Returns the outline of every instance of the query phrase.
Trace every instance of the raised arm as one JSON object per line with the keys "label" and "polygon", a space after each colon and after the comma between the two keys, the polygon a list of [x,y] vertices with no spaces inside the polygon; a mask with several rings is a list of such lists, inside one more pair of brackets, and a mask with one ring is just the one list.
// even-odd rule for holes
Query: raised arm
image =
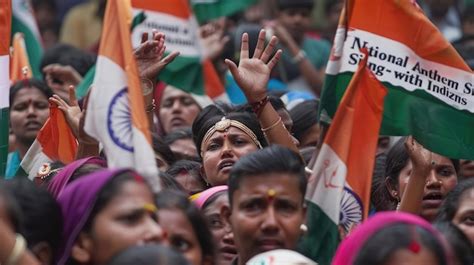
{"label": "raised arm", "polygon": [[240,61],[238,66],[230,60],[226,59],[225,61],[229,68],[231,73],[253,108],[259,120],[262,130],[265,134],[268,141],[273,144],[279,144],[287,147],[298,153],[298,149],[294,143],[290,134],[283,124],[279,115],[268,101],[267,90],[267,85],[271,71],[278,62],[283,51],[279,50],[274,54],[275,47],[278,41],[277,37],[273,36],[267,46],[265,46],[265,31],[261,30],[259,34],[257,45],[252,58],[249,57],[249,42],[247,33],[242,34],[242,39],[240,57]]}
{"label": "raised arm", "polygon": [[419,215],[421,210],[421,206],[423,198],[425,184],[432,168],[431,161],[431,152],[426,149],[411,136],[409,136],[404,144],[412,163],[412,171],[402,198],[400,204],[399,211],[407,212]]}

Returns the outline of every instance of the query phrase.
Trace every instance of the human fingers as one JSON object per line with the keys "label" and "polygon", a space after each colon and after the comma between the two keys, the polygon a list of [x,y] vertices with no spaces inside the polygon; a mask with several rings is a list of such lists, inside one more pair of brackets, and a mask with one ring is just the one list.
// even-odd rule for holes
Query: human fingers
{"label": "human fingers", "polygon": [[258,38],[258,39],[255,51],[253,55],[253,58],[255,58],[259,59],[262,55],[263,52],[265,48],[265,37],[266,33],[264,29],[260,30]]}
{"label": "human fingers", "polygon": [[249,42],[248,38],[249,38],[247,33],[243,33],[241,41],[241,50],[240,59],[248,59],[249,57]]}
{"label": "human fingers", "polygon": [[71,106],[79,106],[78,101],[76,97],[75,90],[75,86],[71,85],[68,87],[69,97],[69,102]]}
{"label": "human fingers", "polygon": [[272,37],[269,43],[266,47],[260,59],[265,63],[269,62],[268,61],[271,57],[276,46],[278,42],[278,38],[276,36],[272,36]]}
{"label": "human fingers", "polygon": [[269,62],[267,65],[269,67],[270,71],[272,70],[279,61],[281,57],[282,51],[280,48]]}

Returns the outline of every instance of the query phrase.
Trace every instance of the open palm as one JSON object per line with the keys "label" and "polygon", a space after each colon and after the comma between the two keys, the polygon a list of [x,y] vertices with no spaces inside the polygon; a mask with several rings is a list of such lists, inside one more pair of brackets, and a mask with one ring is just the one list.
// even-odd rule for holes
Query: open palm
{"label": "open palm", "polygon": [[266,96],[267,82],[268,84],[269,77],[272,70],[279,60],[282,51],[278,50],[274,55],[272,55],[278,40],[274,35],[268,44],[265,48],[265,31],[261,30],[259,34],[257,45],[253,57],[249,59],[249,53],[248,34],[244,33],[242,36],[241,52],[239,66],[238,66],[233,62],[229,60],[225,61],[237,83],[243,91],[249,102],[257,102]]}

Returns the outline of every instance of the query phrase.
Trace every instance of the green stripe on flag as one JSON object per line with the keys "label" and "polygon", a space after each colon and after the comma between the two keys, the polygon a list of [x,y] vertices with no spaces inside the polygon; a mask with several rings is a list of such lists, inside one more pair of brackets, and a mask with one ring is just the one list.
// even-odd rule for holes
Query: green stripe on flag
{"label": "green stripe on flag", "polygon": [[202,24],[210,20],[225,16],[231,15],[252,5],[257,3],[257,0],[202,0],[190,0],[191,4],[198,22]]}
{"label": "green stripe on flag", "polygon": [[166,67],[159,75],[159,79],[166,83],[181,89],[187,92],[199,95],[205,95],[204,80],[204,76],[202,66],[200,59],[195,57],[191,58],[190,57],[178,56],[175,60]]}
{"label": "green stripe on flag", "polygon": [[92,85],[95,75],[96,65],[93,65],[88,71],[81,82],[76,88],[76,97],[79,99],[83,98],[88,92],[91,85]]}
{"label": "green stripe on flag", "polygon": [[[474,159],[474,115],[466,111],[457,110],[431,95],[422,90],[418,90],[411,92],[403,88],[384,82],[389,91],[385,99],[384,106],[384,113],[380,135],[392,135],[397,136],[408,135],[412,135],[424,146],[432,151],[446,156],[452,158]],[[345,90],[349,82],[352,77],[352,73],[344,73],[337,75],[327,75],[324,86],[320,108],[321,121],[328,122],[328,118],[333,116]]]}
{"label": "green stripe on flag", "polygon": [[4,176],[6,169],[6,165],[8,156],[9,124],[9,108],[2,108],[0,111],[0,176]]}
{"label": "green stripe on flag", "polygon": [[308,201],[307,216],[308,224],[307,222],[308,232],[302,239],[298,247],[298,251],[310,258],[316,261],[320,265],[329,265],[335,253],[340,240],[339,237],[338,227],[322,210],[318,205]]}
{"label": "green stripe on flag", "polygon": [[30,28],[26,26],[23,22],[14,16],[12,16],[12,36],[17,32],[22,32],[24,35],[25,42],[28,55],[30,63],[32,68],[32,72],[33,76],[37,78],[41,78],[42,76],[40,68],[40,62],[43,52],[42,46],[39,39],[38,40],[33,32],[31,32]]}
{"label": "green stripe on flag", "polygon": [[[92,84],[94,80],[96,67],[95,63],[88,71],[83,78],[83,79],[80,84],[76,87],[76,97],[79,99],[83,98],[88,93],[89,89]],[[140,12],[133,18],[131,26],[131,30],[132,30],[138,25],[144,21],[146,17],[144,12]]]}

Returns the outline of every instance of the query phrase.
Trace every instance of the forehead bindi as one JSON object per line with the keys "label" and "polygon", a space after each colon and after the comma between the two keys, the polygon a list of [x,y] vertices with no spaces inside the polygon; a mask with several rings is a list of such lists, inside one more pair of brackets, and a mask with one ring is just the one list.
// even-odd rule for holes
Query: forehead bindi
{"label": "forehead bindi", "polygon": [[16,94],[13,100],[13,103],[16,104],[28,102],[30,103],[33,102],[42,102],[47,101],[47,97],[40,91],[36,88],[25,87],[27,88],[20,89]]}
{"label": "forehead bindi", "polygon": [[[243,198],[254,195],[260,195],[264,197],[274,199],[280,197],[298,198],[301,193],[299,189],[299,184],[297,176],[286,174],[270,173],[268,174],[263,174],[260,176],[247,177],[241,180],[240,187],[236,192],[239,192],[240,197]],[[267,176],[270,174],[274,174],[274,176]]]}

